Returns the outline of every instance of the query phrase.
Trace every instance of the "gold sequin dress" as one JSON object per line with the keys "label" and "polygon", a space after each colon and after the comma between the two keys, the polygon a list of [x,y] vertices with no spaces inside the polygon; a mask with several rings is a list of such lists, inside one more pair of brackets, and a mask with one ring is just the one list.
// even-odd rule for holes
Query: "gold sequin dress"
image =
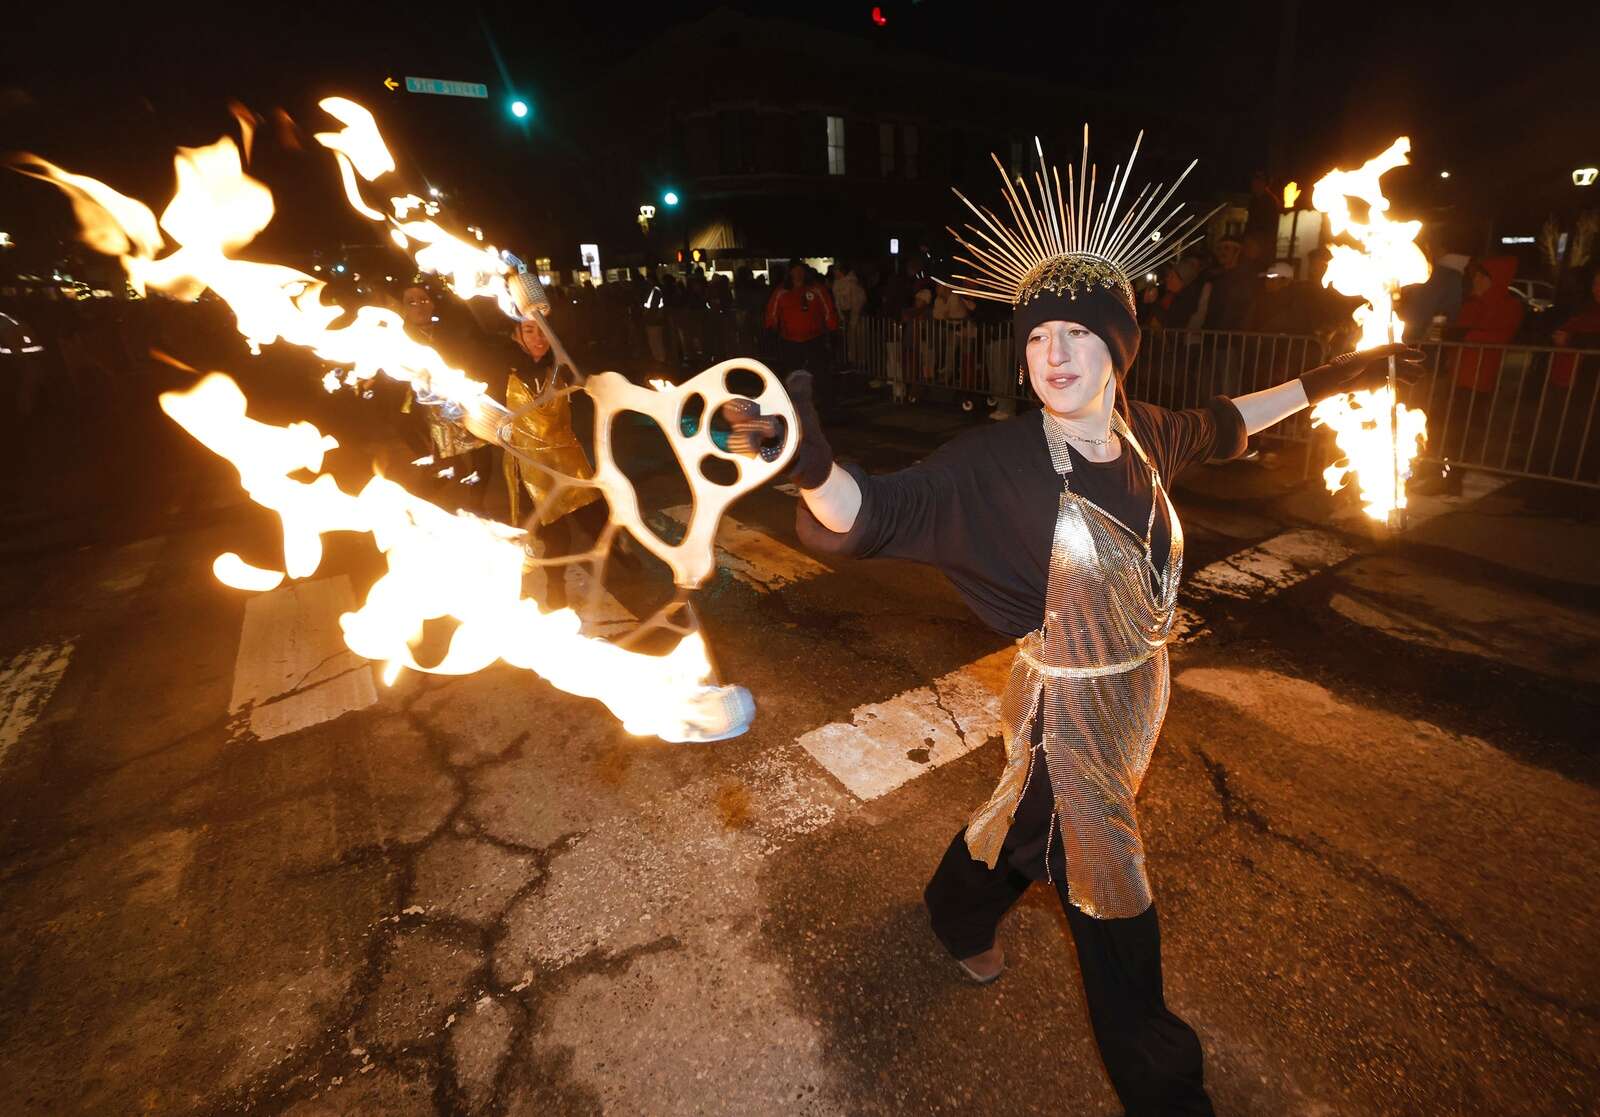
{"label": "gold sequin dress", "polygon": [[[569,396],[560,393],[541,406],[529,407],[535,395],[516,373],[508,376],[505,406],[519,416],[512,425],[508,440],[512,446],[552,470],[581,479],[593,478],[592,467],[573,430]],[[548,499],[552,490],[552,478],[542,470],[525,465],[508,452],[504,458],[512,521],[520,521],[519,492],[525,490],[539,513],[539,524],[549,524],[575,510],[600,499],[599,490],[590,486],[569,486],[553,499]]]}
{"label": "gold sequin dress", "polygon": [[[1006,766],[995,792],[970,820],[965,836],[972,856],[993,868],[1029,779],[1038,775],[1030,756],[1036,722],[1043,721],[1040,746],[1056,806],[1052,829],[1064,844],[1070,901],[1089,916],[1124,919],[1142,913],[1152,901],[1134,803],[1167,711],[1170,681],[1166,643],[1173,624],[1184,542],[1178,518],[1157,471],[1119,414],[1112,428],[1150,471],[1154,498],[1143,530],[1123,523],[1072,490],[1072,465],[1063,428],[1047,413],[1043,423],[1051,459],[1062,485],[1052,545],[1044,622],[1021,640],[1001,703]],[[1172,532],[1164,565],[1157,570],[1150,554],[1158,501],[1164,503]]]}

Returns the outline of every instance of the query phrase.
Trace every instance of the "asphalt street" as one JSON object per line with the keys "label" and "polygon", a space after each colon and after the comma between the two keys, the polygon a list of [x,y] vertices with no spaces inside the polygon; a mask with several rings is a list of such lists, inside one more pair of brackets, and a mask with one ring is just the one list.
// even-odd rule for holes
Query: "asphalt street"
{"label": "asphalt street", "polygon": [[[8,540],[0,581],[0,1094],[21,1114],[1002,1114],[1119,1112],[1090,1037],[1071,939],[1053,897],[1035,888],[1001,928],[1010,968],[992,987],[967,984],[930,935],[919,897],[942,851],[1000,771],[996,709],[1010,645],[977,624],[937,573],[898,562],[825,562],[799,552],[790,493],[766,488],[735,506],[699,609],[722,675],[754,692],[759,715],[747,735],[711,745],[669,745],[628,736],[602,708],[500,663],[468,678],[403,673],[391,688],[338,641],[337,621],[381,570],[366,537],[337,536],[314,578],[257,596],[222,587],[210,565],[226,549],[271,566],[276,522],[242,498],[234,475],[160,417],[141,383],[82,440],[37,436],[4,493]],[[1600,838],[1594,732],[1600,676],[1599,525],[1590,495],[1469,476],[1462,496],[1423,498],[1405,535],[1383,538],[1287,463],[1196,470],[1176,494],[1188,538],[1182,639],[1174,649],[1172,708],[1139,804],[1162,927],[1168,1002],[1199,1031],[1219,1114],[1587,1114],[1600,1105]],[[913,462],[974,419],[929,403],[860,405],[833,432],[838,453],[882,470]],[[668,592],[666,569],[648,558],[617,568],[596,629],[644,614]],[[252,393],[266,417],[291,414],[314,384]],[[648,502],[670,517],[682,487],[652,481]],[[332,463],[355,480],[381,437]]]}

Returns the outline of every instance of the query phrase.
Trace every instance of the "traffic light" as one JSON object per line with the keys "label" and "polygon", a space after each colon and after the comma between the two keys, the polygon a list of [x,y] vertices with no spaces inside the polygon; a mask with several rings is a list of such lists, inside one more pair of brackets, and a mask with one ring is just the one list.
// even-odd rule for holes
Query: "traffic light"
{"label": "traffic light", "polygon": [[515,99],[510,102],[509,110],[514,118],[523,119],[527,118],[530,112],[530,108],[526,101],[519,99]]}
{"label": "traffic light", "polygon": [[679,195],[674,191],[668,190],[663,193],[662,199],[665,205],[669,206],[676,206],[680,200]]}

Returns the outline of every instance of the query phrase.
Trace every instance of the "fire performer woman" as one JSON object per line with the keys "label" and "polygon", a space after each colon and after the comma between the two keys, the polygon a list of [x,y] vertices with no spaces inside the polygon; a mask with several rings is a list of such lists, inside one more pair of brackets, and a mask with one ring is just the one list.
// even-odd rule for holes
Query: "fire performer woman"
{"label": "fire performer woman", "polygon": [[[792,472],[802,495],[797,528],[806,545],[830,555],[895,557],[928,563],[943,571],[981,620],[1019,643],[1002,704],[1006,763],[998,787],[951,843],[924,894],[934,933],[971,980],[987,984],[1004,971],[996,927],[1031,883],[1047,879],[1058,892],[1076,943],[1094,1034],[1113,1086],[1130,1114],[1210,1114],[1198,1037],[1164,1002],[1157,925],[1134,802],[1165,715],[1170,690],[1167,651],[1183,557],[1183,533],[1167,485],[1193,463],[1239,456],[1247,438],[1328,395],[1382,383],[1390,348],[1353,354],[1265,391],[1180,412],[1128,401],[1121,388],[1141,341],[1129,276],[1144,273],[1193,240],[1199,220],[1178,224],[1158,206],[1141,202],[1123,220],[1036,177],[1042,205],[1013,190],[1003,171],[1012,223],[973,206],[983,226],[957,236],[976,275],[958,276],[958,291],[1012,305],[1020,378],[1027,377],[1044,409],[965,433],[914,467],[879,477],[835,464],[815,413],[805,372],[794,374],[790,390],[802,428]],[[760,428],[736,423],[740,437],[756,438]]]}
{"label": "fire performer woman", "polygon": [[[534,403],[549,377],[558,375],[548,338],[533,320],[523,320],[514,327],[513,338],[526,359],[508,374],[504,395],[506,406],[518,416],[508,437],[513,447],[555,472],[582,479],[593,477],[593,470],[572,426],[570,397],[559,393],[540,406]],[[509,453],[502,456],[512,524],[520,522],[520,490],[525,490],[540,518],[534,529],[540,557],[550,561],[590,550],[605,525],[607,510],[596,487],[572,486],[555,495],[551,474],[529,466]],[[564,566],[548,565],[545,603],[551,610],[567,606]]]}

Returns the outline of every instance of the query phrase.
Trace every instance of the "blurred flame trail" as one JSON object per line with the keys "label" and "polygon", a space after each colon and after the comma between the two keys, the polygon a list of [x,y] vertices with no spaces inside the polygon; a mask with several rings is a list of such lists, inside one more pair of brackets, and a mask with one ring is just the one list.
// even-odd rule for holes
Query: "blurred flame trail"
{"label": "blurred flame trail", "polygon": [[[323,557],[322,534],[331,531],[370,532],[388,565],[361,608],[340,618],[347,644],[360,655],[383,662],[382,677],[391,684],[403,668],[445,674],[470,674],[498,660],[538,673],[559,688],[604,702],[629,732],[674,741],[707,739],[707,732],[727,725],[731,688],[713,685],[707,650],[699,632],[689,632],[664,656],[646,655],[579,634],[580,618],[569,609],[546,613],[522,592],[524,533],[498,523],[444,510],[379,476],[352,496],[320,469],[337,442],[306,421],[279,427],[249,419],[245,396],[230,377],[212,372],[187,391],[162,394],[161,408],[208,449],[234,463],[250,499],[280,515],[284,536],[284,572],[264,570],[227,551],[212,568],[223,583],[257,592],[316,572]],[[180,148],[175,159],[177,190],[159,220],[143,203],[37,157],[23,156],[17,169],[55,184],[70,197],[87,243],[121,259],[133,286],[192,300],[209,288],[228,303],[253,350],[281,339],[348,369],[351,384],[382,374],[411,383],[420,398],[449,400],[471,413],[486,388],[404,333],[400,315],[373,305],[358,307],[344,326],[345,308],[323,301],[323,282],[294,268],[235,258],[271,220],[275,208],[268,188],[244,173],[238,147],[228,137],[204,148]],[[355,103],[334,97],[321,103],[345,128],[315,138],[335,153],[349,204],[372,220],[388,223],[392,239],[464,297],[486,296],[514,315],[504,263],[492,247],[466,244],[430,220],[438,208],[411,195],[389,199],[389,215],[366,203],[357,180],[369,181],[395,168],[370,113]],[[440,618],[458,622],[442,662],[425,668],[411,654],[426,621]]]}
{"label": "blurred flame trail", "polygon": [[[1328,215],[1333,235],[1351,237],[1360,247],[1335,242],[1328,246],[1332,256],[1324,283],[1342,293],[1367,300],[1351,315],[1361,328],[1360,350],[1395,341],[1405,329],[1393,306],[1400,287],[1428,279],[1427,261],[1414,242],[1422,223],[1391,221],[1387,215],[1389,205],[1379,181],[1384,173],[1408,162],[1409,138],[1401,137],[1382,153],[1354,171],[1333,170],[1316,183],[1311,197],[1314,207]],[[1345,458],[1323,472],[1330,491],[1339,491],[1354,472],[1367,516],[1385,522],[1393,511],[1406,507],[1405,483],[1412,463],[1426,438],[1426,415],[1399,403],[1392,359],[1390,382],[1383,388],[1332,397],[1312,409],[1312,424],[1329,426]],[[1352,212],[1352,197],[1366,204],[1363,218]]]}
{"label": "blurred flame trail", "polygon": [[[321,471],[324,454],[338,445],[307,422],[277,427],[248,418],[246,397],[230,377],[212,372],[187,391],[163,393],[160,407],[199,441],[234,464],[251,500],[278,513],[283,523],[286,568],[293,578],[314,573],[322,556],[321,534],[331,531],[368,532],[387,559],[388,570],[372,587],[362,607],[339,618],[347,645],[360,655],[383,662],[383,680],[391,684],[402,667],[442,674],[468,674],[499,660],[536,672],[561,689],[603,702],[631,733],[683,741],[693,725],[704,723],[705,705],[720,700],[704,682],[711,670],[700,635],[685,636],[667,656],[642,655],[579,634],[580,618],[570,610],[542,613],[537,602],[523,596],[521,531],[462,513],[450,514],[380,476],[351,496]],[[444,660],[423,668],[410,652],[426,621],[448,616],[458,622]],[[247,566],[232,553],[219,557],[216,567],[241,569],[262,583],[242,588],[271,588],[283,575]],[[301,470],[317,475],[308,483],[290,476]]]}

